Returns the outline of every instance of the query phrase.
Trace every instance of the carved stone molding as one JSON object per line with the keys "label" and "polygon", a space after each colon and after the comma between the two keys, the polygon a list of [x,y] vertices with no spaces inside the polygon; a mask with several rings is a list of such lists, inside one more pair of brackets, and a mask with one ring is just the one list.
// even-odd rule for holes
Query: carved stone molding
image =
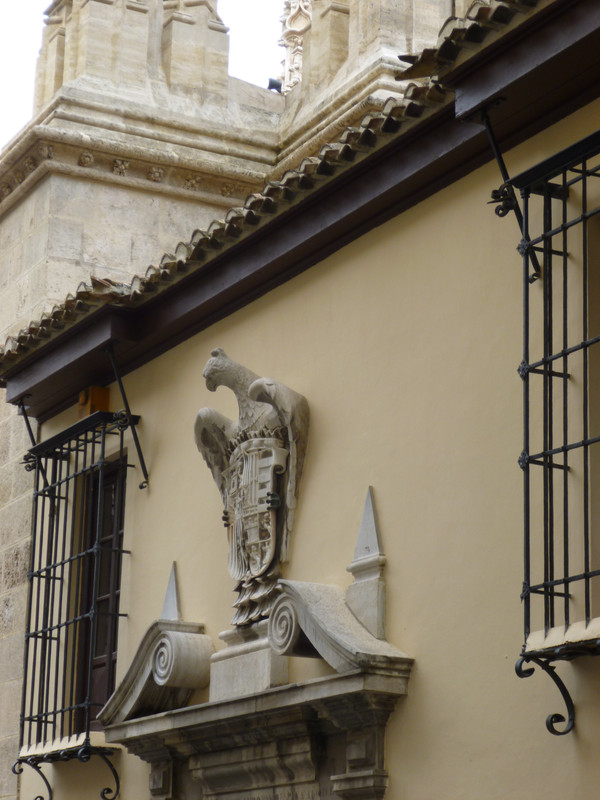
{"label": "carved stone molding", "polygon": [[188,787],[173,795],[182,799],[198,796],[199,790],[205,799],[268,800],[279,798],[314,800],[335,797],[371,800],[382,797],[387,784],[387,773],[384,767],[384,738],[388,718],[406,687],[388,675],[354,672],[281,688],[224,703],[209,703],[161,715],[112,724],[106,730],[107,743],[122,743],[127,749],[152,765],[151,782],[153,797],[167,797],[170,778],[168,764],[172,764],[175,787]]}
{"label": "carved stone molding", "polygon": [[358,669],[383,672],[403,681],[407,680],[414,660],[386,641],[375,637],[361,624],[347,606],[344,591],[337,586],[283,580],[279,582],[282,592],[274,606],[269,619],[269,640],[274,651],[282,655],[305,655],[308,643],[340,674]]}
{"label": "carved stone molding", "polygon": [[207,686],[210,673],[210,658],[214,650],[211,639],[203,633],[204,625],[164,619],[154,622],[147,631],[124,678],[98,716],[103,726],[138,717],[179,708],[186,705],[193,691]]}
{"label": "carved stone molding", "polygon": [[312,0],[285,0],[282,20],[283,30],[280,43],[285,49],[283,92],[287,93],[300,82],[302,75],[303,51],[303,44],[304,36],[310,27],[312,15]]}
{"label": "carved stone molding", "polygon": [[8,211],[23,194],[50,172],[55,173],[79,175],[85,170],[86,178],[90,179],[179,196],[189,196],[225,208],[237,201],[241,202],[258,187],[262,179],[248,176],[248,182],[244,181],[245,176],[230,174],[216,174],[209,166],[206,171],[191,171],[189,164],[180,162],[153,164],[135,152],[122,148],[108,150],[105,142],[92,149],[83,149],[79,140],[69,141],[62,135],[53,140],[51,131],[44,131],[44,141],[30,136],[29,146],[21,147],[18,155],[0,163],[0,215]]}

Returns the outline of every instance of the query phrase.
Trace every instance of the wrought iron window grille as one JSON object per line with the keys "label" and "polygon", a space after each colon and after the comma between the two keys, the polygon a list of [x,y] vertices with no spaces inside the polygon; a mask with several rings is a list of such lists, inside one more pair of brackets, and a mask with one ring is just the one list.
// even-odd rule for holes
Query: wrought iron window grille
{"label": "wrought iron window grille", "polygon": [[524,479],[524,573],[521,597],[524,611],[524,646],[515,668],[519,677],[530,677],[537,665],[555,682],[566,704],[567,717],[557,713],[547,716],[546,725],[550,733],[563,736],[575,727],[575,706],[565,685],[557,674],[555,663],[600,653],[600,487],[600,390],[600,294],[600,271],[594,267],[600,252],[600,130],[510,180],[497,146],[486,111],[482,116],[505,183],[491,194],[499,217],[514,211],[522,235],[517,249],[523,262],[523,357],[517,371],[523,383],[523,448],[518,460]]}
{"label": "wrought iron window grille", "polygon": [[115,782],[115,789],[105,788],[100,793],[103,800],[115,800],[119,792],[119,778],[110,758],[112,749],[93,745],[91,732],[98,727],[95,717],[114,689],[118,619],[125,615],[119,609],[121,559],[128,551],[123,548],[124,499],[127,464],[126,434],[133,431],[140,417],[99,411],[28,451],[25,468],[35,470],[31,558],[20,738],[20,755],[12,769],[18,775],[26,764],[36,771],[46,786],[48,800],[52,800],[52,789],[40,765],[74,759],[84,762],[97,755],[107,764]]}

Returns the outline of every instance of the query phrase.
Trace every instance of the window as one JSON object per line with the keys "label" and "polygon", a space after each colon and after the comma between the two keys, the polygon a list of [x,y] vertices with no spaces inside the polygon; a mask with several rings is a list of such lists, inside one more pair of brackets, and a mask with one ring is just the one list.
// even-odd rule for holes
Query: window
{"label": "window", "polygon": [[524,478],[524,574],[522,594],[524,613],[524,648],[516,670],[523,678],[533,672],[522,667],[529,661],[543,668],[557,683],[567,703],[570,719],[561,731],[554,724],[565,721],[561,715],[550,715],[546,725],[553,734],[564,734],[573,727],[574,713],[571,698],[550,663],[600,651],[600,131],[508,182],[521,192],[523,207],[522,235],[524,336],[523,359],[518,369],[523,382],[524,435],[520,463]]}
{"label": "window", "polygon": [[96,726],[96,715],[114,689],[123,533],[126,457],[123,438],[130,421],[106,412],[96,412],[67,430],[30,450],[29,461],[36,471],[34,498],[32,551],[21,731],[21,753],[30,753],[43,744],[46,752],[53,750],[52,744],[76,734],[82,735],[75,741],[89,744],[89,734]]}

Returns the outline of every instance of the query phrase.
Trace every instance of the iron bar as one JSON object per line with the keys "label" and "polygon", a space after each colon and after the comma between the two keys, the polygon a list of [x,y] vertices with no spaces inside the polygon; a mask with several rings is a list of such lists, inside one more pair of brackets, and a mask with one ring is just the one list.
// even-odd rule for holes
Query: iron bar
{"label": "iron bar", "polygon": [[598,570],[591,570],[588,572],[583,572],[570,576],[565,576],[546,583],[534,584],[530,587],[530,591],[542,587],[546,585],[551,586],[563,585],[584,580],[585,576],[593,577],[600,576],[600,569]]}
{"label": "iron bar", "polygon": [[149,476],[141,448],[136,428],[136,424],[132,421],[132,416],[125,390],[122,380],[114,354],[114,349],[111,343],[106,348],[121,395],[123,402],[126,415],[130,425],[135,447],[144,479],[140,484],[138,488],[143,489],[147,488],[149,481]]}
{"label": "iron bar", "polygon": [[[564,469],[564,465],[555,465],[546,453],[553,448],[553,379],[546,362],[543,380],[543,448],[544,454],[543,489],[544,537],[544,585],[553,580],[554,574],[554,479],[552,469],[557,468]],[[543,338],[544,358],[553,352],[553,283],[552,254],[550,250],[551,239],[544,238],[543,279],[544,325]],[[546,632],[554,625],[554,600],[551,592],[544,595],[544,624]],[[543,192],[543,220],[544,230],[552,229],[551,201],[548,192]]]}
{"label": "iron bar", "polygon": [[[28,622],[25,644],[25,676],[21,712],[21,748],[44,743],[50,761],[56,752],[52,744],[80,732],[88,741],[92,717],[109,697],[91,695],[94,654],[107,644],[109,651],[111,672],[105,686],[112,691],[119,605],[119,585],[122,553],[124,483],[126,474],[124,429],[108,412],[99,412],[72,426],[68,431],[32,448],[37,465],[34,503]],[[111,575],[107,598],[99,602],[102,559],[111,561],[106,567]],[[113,432],[119,436],[113,462],[107,458],[107,444]],[[50,480],[45,488],[42,470],[46,466]],[[109,470],[112,478],[106,483]]]}
{"label": "iron bar", "polygon": [[[589,349],[585,348],[583,351],[583,439],[585,443],[583,449],[584,473],[583,483],[584,543],[584,560],[586,576],[584,580],[584,593],[585,615],[586,624],[589,624],[591,617],[590,590],[590,580],[587,574],[590,568],[590,526],[589,503],[589,445],[587,441],[589,437]],[[582,184],[582,291],[582,341],[588,340],[588,283],[589,279],[588,270],[588,220],[586,215],[587,209],[587,181],[584,176]],[[586,160],[581,165],[585,176],[586,167]]]}
{"label": "iron bar", "polygon": [[[524,569],[522,602],[524,606],[524,635],[525,641],[530,634],[531,602],[529,591],[524,590],[530,586],[531,580],[531,540],[530,473],[528,460],[526,458],[523,467],[524,497]],[[527,255],[523,253],[523,363],[529,363],[530,351],[529,345],[530,333],[529,261]],[[523,454],[529,453],[530,445],[530,427],[529,404],[530,397],[529,374],[525,372],[523,380]],[[529,193],[523,191],[522,195],[524,203],[522,229],[522,234],[525,239],[529,234]]]}
{"label": "iron bar", "polygon": [[[496,144],[494,148],[505,184],[495,194],[495,201],[501,203],[500,215],[507,213],[512,188],[520,190],[523,209],[519,249],[523,265],[523,359],[517,371],[523,382],[523,449],[518,460],[524,476],[524,568],[521,598],[524,606],[524,636],[527,643],[533,625],[543,633],[558,627],[566,632],[575,621],[588,625],[593,615],[592,589],[600,584],[600,569],[592,569],[592,539],[599,534],[591,515],[593,453],[600,453],[600,437],[590,416],[593,409],[591,391],[598,383],[596,358],[590,349],[600,343],[597,327],[591,329],[592,295],[589,227],[593,219],[599,220],[598,185],[592,198],[589,181],[600,176],[600,131],[510,181]],[[600,655],[600,639],[574,643],[567,634],[564,641],[532,652],[525,647],[516,669],[521,678],[530,676],[535,665],[548,674],[559,689],[567,707],[567,715],[551,714],[546,721],[548,730],[555,735],[567,734],[574,727],[574,704],[551,662],[587,654]],[[541,291],[531,286],[530,258],[538,252],[543,254]],[[539,351],[531,358],[532,347]],[[488,133],[493,135],[487,119]]]}
{"label": "iron bar", "polygon": [[[564,462],[565,470],[563,474],[563,575],[568,579],[570,567],[569,538],[569,466],[568,451],[564,450]],[[568,346],[568,299],[569,295],[568,286],[567,231],[563,229],[562,236],[563,245],[562,268],[562,315],[563,319],[562,332],[562,345],[563,349]],[[568,421],[568,396],[569,388],[568,357],[563,355],[562,397],[563,407],[562,433],[563,437],[563,447],[567,447],[569,426]],[[570,625],[570,596],[566,591],[564,595],[563,612],[565,628]],[[567,212],[566,203],[562,202],[562,214],[563,222],[566,222]],[[565,189],[565,196],[568,196],[566,174],[562,173],[563,185]]]}
{"label": "iron bar", "polygon": [[[510,179],[507,168],[495,137],[491,124],[487,108],[484,108],[481,113],[481,121],[485,128],[491,148],[502,176],[504,182],[503,187],[508,193],[507,205],[506,208],[510,208],[514,213],[524,240],[528,243],[529,239],[524,230],[524,223],[523,214],[519,205],[515,191]],[[536,279],[540,277],[541,271],[538,259],[533,249],[527,257],[531,262],[534,273]]]}
{"label": "iron bar", "polygon": [[557,352],[532,363],[529,368],[529,371],[534,371],[534,369],[547,363],[551,363],[566,356],[588,349],[595,344],[600,343],[600,335],[581,341],[574,345],[563,349]]}

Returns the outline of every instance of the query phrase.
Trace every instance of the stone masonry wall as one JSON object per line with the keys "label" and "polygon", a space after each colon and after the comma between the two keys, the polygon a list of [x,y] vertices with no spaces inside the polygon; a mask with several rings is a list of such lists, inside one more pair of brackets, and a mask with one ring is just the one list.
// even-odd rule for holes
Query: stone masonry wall
{"label": "stone masonry wall", "polygon": [[24,650],[23,633],[27,596],[27,572],[29,568],[31,509],[33,474],[25,470],[21,463],[24,453],[29,445],[24,422],[13,407],[5,405],[3,390],[0,394],[0,677],[0,800],[15,800],[17,791],[17,779],[10,769],[17,755],[23,657]]}

